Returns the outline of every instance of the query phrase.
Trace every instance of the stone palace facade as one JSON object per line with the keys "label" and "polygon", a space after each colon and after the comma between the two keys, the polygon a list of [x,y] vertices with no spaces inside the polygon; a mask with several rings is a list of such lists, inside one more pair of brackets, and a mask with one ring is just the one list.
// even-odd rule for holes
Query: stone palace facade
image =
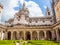
{"label": "stone palace facade", "polygon": [[[57,9],[56,8],[57,8],[57,4],[59,8],[59,3],[60,3],[60,1],[58,1],[57,3],[56,2],[54,2],[55,3],[52,9],[54,9],[54,11],[55,11],[56,15],[53,14],[54,12],[52,13],[49,9],[48,7],[46,8],[46,16],[43,17],[29,17],[29,11],[28,8],[25,6],[25,2],[22,7],[17,13],[16,12],[13,19],[10,19],[9,20],[5,22],[5,25],[2,24],[0,24],[0,39],[2,40],[3,38],[5,40],[7,39],[7,40],[20,40],[20,39],[23,39],[23,40],[57,40],[57,41],[60,41],[60,18],[58,12],[56,11]],[[1,14],[3,7],[2,5],[0,5],[0,14]],[[58,9],[59,10],[59,9]],[[60,11],[59,11],[60,12]],[[58,17],[59,17],[59,18]]]}

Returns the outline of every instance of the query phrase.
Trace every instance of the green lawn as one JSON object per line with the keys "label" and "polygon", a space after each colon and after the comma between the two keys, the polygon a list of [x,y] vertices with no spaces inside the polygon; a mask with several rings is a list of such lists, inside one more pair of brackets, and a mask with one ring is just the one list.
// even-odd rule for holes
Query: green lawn
{"label": "green lawn", "polygon": [[53,41],[41,40],[30,40],[26,41],[16,40],[0,40],[0,45],[16,45],[16,42],[20,42],[21,44],[22,45],[60,45],[60,43],[57,43]]}

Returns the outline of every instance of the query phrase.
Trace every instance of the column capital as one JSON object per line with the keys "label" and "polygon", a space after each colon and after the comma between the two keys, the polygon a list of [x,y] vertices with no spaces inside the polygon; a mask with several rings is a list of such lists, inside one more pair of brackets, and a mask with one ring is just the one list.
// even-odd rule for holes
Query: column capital
{"label": "column capital", "polygon": [[39,31],[36,32],[39,33]]}
{"label": "column capital", "polygon": [[13,32],[10,33],[13,34]]}
{"label": "column capital", "polygon": [[29,32],[32,34],[32,31]]}
{"label": "column capital", "polygon": [[46,30],[43,32],[46,33]]}
{"label": "column capital", "polygon": [[18,30],[17,33],[20,33]]}

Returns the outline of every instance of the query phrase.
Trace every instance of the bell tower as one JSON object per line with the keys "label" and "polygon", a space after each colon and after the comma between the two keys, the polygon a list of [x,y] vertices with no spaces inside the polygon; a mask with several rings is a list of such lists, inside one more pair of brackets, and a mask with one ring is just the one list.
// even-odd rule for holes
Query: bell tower
{"label": "bell tower", "polygon": [[46,16],[50,16],[51,14],[51,13],[48,7],[46,9]]}
{"label": "bell tower", "polygon": [[1,21],[1,20],[3,8],[2,4],[0,4],[0,23]]}

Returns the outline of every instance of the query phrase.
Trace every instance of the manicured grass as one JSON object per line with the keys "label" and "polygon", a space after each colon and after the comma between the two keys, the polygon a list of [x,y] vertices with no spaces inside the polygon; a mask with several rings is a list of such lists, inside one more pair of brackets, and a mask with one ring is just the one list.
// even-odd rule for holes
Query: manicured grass
{"label": "manicured grass", "polygon": [[36,45],[60,45],[60,43],[55,43],[57,42],[51,41],[41,40],[37,40],[35,41],[31,41],[30,40],[31,44]]}
{"label": "manicured grass", "polygon": [[16,45],[16,42],[20,42],[21,44],[22,45],[60,45],[60,43],[57,43],[53,41],[41,40],[30,40],[26,41],[20,40],[0,40],[0,45]]}

